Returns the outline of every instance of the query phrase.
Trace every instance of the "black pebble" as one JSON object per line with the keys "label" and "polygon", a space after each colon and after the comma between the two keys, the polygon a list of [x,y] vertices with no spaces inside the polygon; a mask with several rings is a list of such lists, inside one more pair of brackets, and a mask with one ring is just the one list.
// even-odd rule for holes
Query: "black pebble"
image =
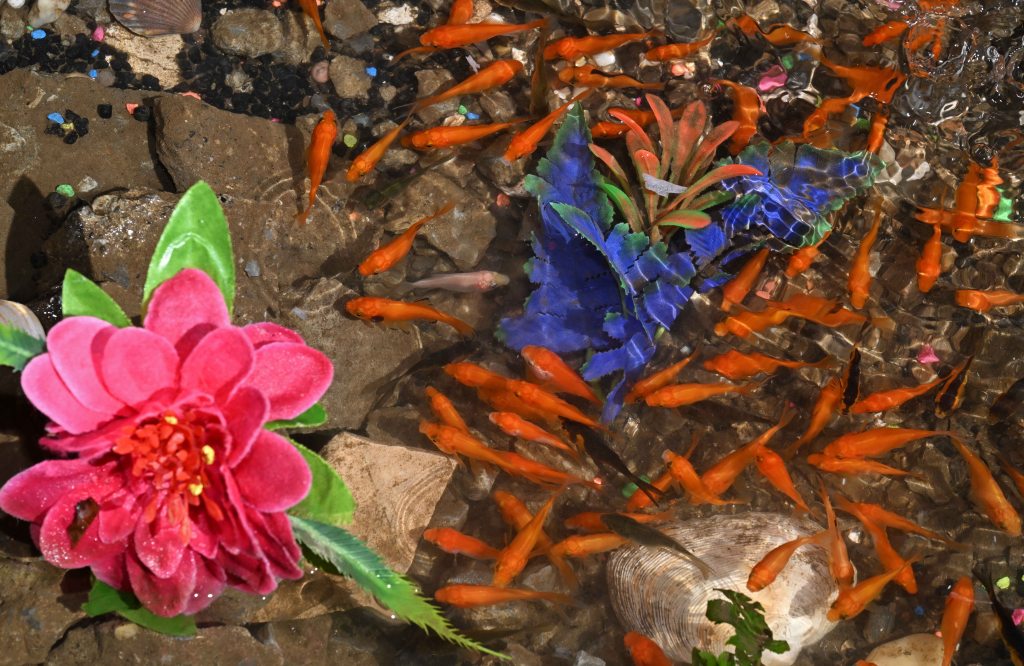
{"label": "black pebble", "polygon": [[150,108],[146,106],[140,105],[133,112],[133,117],[137,120],[143,122],[147,122],[151,116],[151,112]]}
{"label": "black pebble", "polygon": [[46,203],[49,209],[56,211],[62,209],[68,202],[68,197],[67,197],[55,191],[46,196]]}
{"label": "black pebble", "polygon": [[160,90],[160,86],[159,79],[152,75],[146,74],[141,77],[140,81],[143,88],[149,90]]}
{"label": "black pebble", "polygon": [[112,117],[112,104],[101,104],[97,106],[97,113],[100,117],[104,119],[108,119]]}
{"label": "black pebble", "polygon": [[79,138],[78,134],[74,132],[71,132],[64,136],[63,141],[66,144],[70,145],[75,143]]}

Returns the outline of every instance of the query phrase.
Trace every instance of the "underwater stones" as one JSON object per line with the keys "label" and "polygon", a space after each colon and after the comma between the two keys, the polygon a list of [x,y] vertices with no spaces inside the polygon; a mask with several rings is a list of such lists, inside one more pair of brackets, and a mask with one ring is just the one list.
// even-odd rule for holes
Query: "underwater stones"
{"label": "underwater stones", "polygon": [[919,633],[906,636],[883,644],[873,649],[865,660],[878,666],[933,666],[941,663],[943,654],[943,639],[933,634],[925,633]]}
{"label": "underwater stones", "polygon": [[339,39],[345,40],[365,32],[376,26],[378,22],[374,13],[367,9],[361,0],[345,0],[338,2],[328,2],[324,10],[323,23],[326,32]]}
{"label": "underwater stones", "polygon": [[214,44],[224,52],[236,55],[255,57],[265,54],[272,54],[281,49],[284,43],[284,35],[280,22],[272,12],[256,9],[238,9],[227,13],[217,20],[211,31]]}
{"label": "underwater stones", "polygon": [[339,96],[343,98],[357,99],[364,101],[368,99],[368,93],[373,80],[365,71],[366,66],[363,61],[342,55],[334,58],[331,62],[329,68],[329,76]]}
{"label": "underwater stones", "polygon": [[423,531],[428,525],[438,503],[448,485],[457,464],[453,457],[423,449],[386,445],[349,433],[344,433],[331,440],[321,452],[322,456],[342,477],[356,501],[358,508],[353,523],[346,528],[363,540],[395,570],[403,574],[412,563]]}
{"label": "underwater stones", "polygon": [[[397,210],[403,211],[400,219],[392,214],[392,220],[397,223],[403,220],[408,224],[438,209],[447,202],[455,202],[455,209],[443,218],[425,226],[421,234],[431,245],[450,257],[460,271],[470,270],[478,264],[495,237],[497,220],[480,198],[469,193],[467,189],[435,171],[431,171],[416,181],[396,199]],[[469,177],[470,183],[477,179]],[[482,189],[484,184],[477,182]]]}
{"label": "underwater stones", "polygon": [[[447,69],[420,69],[415,72],[417,83],[417,98],[424,98],[438,93],[448,88],[455,83],[455,79]],[[459,101],[456,97],[425,108],[416,113],[416,117],[428,126],[439,124],[446,117],[451,115],[459,109]]]}
{"label": "underwater stones", "polygon": [[245,664],[249,666],[280,666],[284,661],[280,648],[272,642],[261,642],[242,626],[218,626],[199,628],[195,636],[186,638],[162,634],[144,629],[125,620],[117,619],[94,625],[72,629],[65,638],[47,657],[46,663],[61,666],[80,666],[90,664],[108,664],[141,663],[159,656],[160,663],[196,663],[196,655],[202,655],[203,664]]}
{"label": "underwater stones", "polygon": [[41,663],[45,661],[51,646],[63,636],[68,627],[85,617],[77,608],[77,604],[62,603],[61,583],[67,572],[57,568],[40,559],[16,559],[0,556],[0,580],[5,581],[0,592],[0,645],[4,646],[0,662],[7,664]]}
{"label": "underwater stones", "polygon": [[747,592],[746,580],[751,568],[769,551],[785,542],[821,530],[817,525],[782,514],[751,512],[741,514],[709,517],[661,524],[658,529],[677,540],[714,567],[716,575],[706,580],[691,563],[667,552],[633,545],[615,551],[608,560],[607,571],[609,590],[613,608],[627,631],[637,631],[655,640],[673,660],[687,660],[694,646],[719,654],[732,630],[726,625],[713,625],[705,616],[708,598],[721,598],[714,588],[740,590],[765,606],[765,619],[774,632],[774,638],[788,641],[791,649],[783,654],[766,653],[763,657],[765,666],[787,666],[795,662],[801,649],[820,640],[835,625],[826,619],[826,612],[839,591],[829,571],[826,551],[818,547],[806,547],[798,551],[773,584],[756,593]]}
{"label": "underwater stones", "polygon": [[405,330],[362,322],[345,316],[338,304],[354,294],[338,282],[328,278],[321,278],[308,286],[304,294],[294,305],[283,324],[299,332],[307,342],[329,356],[336,364],[335,380],[321,401],[329,415],[328,428],[356,429],[361,427],[368,413],[383,392],[424,355],[424,340],[418,329]]}
{"label": "underwater stones", "polygon": [[304,149],[305,140],[299,131],[284,124],[223,111],[194,99],[182,96],[171,96],[159,100],[156,105],[156,151],[161,163],[167,170],[179,191],[184,191],[199,179],[205,180],[217,193],[258,199],[269,184],[277,185],[280,180],[286,180],[286,187],[291,187],[290,168],[302,174],[305,170]]}
{"label": "underwater stones", "polygon": [[52,23],[67,9],[70,4],[71,0],[37,0],[28,16],[28,23],[34,27],[38,27]]}
{"label": "underwater stones", "polygon": [[169,35],[158,37],[144,37],[114,23],[107,28],[104,41],[112,47],[125,53],[134,72],[141,76],[147,74],[157,78],[162,88],[167,89],[181,83],[181,72],[176,60],[178,53],[182,50],[184,43],[180,35]]}

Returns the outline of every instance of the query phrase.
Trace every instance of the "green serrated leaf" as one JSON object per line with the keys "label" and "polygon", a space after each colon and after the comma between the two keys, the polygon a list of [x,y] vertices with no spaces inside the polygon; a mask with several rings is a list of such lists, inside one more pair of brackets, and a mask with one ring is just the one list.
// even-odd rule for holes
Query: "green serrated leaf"
{"label": "green serrated leaf", "polygon": [[30,359],[43,352],[45,345],[45,340],[34,337],[18,328],[5,324],[0,324],[0,364],[11,367],[19,371],[23,369]]}
{"label": "green serrated leaf", "polygon": [[309,492],[303,500],[289,510],[292,515],[333,525],[339,526],[351,523],[356,507],[356,503],[345,483],[337,473],[321,456],[293,440],[289,440],[300,452],[309,466],[312,476],[312,484]]}
{"label": "green serrated leaf", "polygon": [[731,602],[720,599],[710,599],[707,604],[706,617],[714,623],[729,623],[733,616],[733,606]]}
{"label": "green serrated leaf", "polygon": [[692,666],[719,666],[719,658],[706,650],[701,650],[697,648],[693,648],[691,659]]}
{"label": "green serrated leaf", "polygon": [[333,564],[340,572],[356,581],[363,589],[372,594],[384,605],[393,611],[395,615],[424,629],[432,630],[442,638],[457,645],[508,660],[506,655],[491,650],[458,632],[434,605],[420,595],[411,581],[390,569],[377,554],[356,537],[342,528],[293,516],[289,516],[296,539],[316,554]]}
{"label": "green serrated leaf", "polygon": [[790,650],[790,646],[786,640],[772,640],[764,643],[764,649],[774,653],[781,654]]}
{"label": "green serrated leaf", "polygon": [[199,181],[185,193],[172,213],[158,243],[149,267],[144,287],[143,304],[147,305],[155,288],[185,268],[195,268],[206,272],[218,286],[224,296],[228,311],[232,312],[236,282],[230,234],[226,220],[216,195],[205,182]]}
{"label": "green serrated leaf", "polygon": [[135,596],[129,592],[118,590],[98,580],[95,580],[87,601],[82,607],[83,612],[92,617],[115,612],[132,622],[150,630],[167,635],[180,636],[191,636],[196,634],[196,625],[193,615],[179,615],[172,617],[159,616],[144,608]]}
{"label": "green serrated leaf", "polygon": [[126,327],[131,326],[131,321],[116,302],[98,285],[80,273],[72,269],[67,269],[62,286],[62,309],[64,317],[75,316],[92,316],[108,322],[118,327]]}
{"label": "green serrated leaf", "polygon": [[324,424],[327,420],[327,414],[321,403],[316,403],[306,411],[293,419],[270,421],[263,426],[269,430],[274,430],[292,428],[306,428],[319,426]]}

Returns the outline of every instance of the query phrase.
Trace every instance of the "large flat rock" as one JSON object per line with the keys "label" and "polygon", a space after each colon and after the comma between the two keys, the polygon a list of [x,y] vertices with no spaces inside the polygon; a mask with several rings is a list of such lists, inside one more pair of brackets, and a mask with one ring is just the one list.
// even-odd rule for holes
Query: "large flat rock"
{"label": "large flat rock", "polygon": [[[139,187],[164,190],[163,181],[149,141],[150,124],[133,119],[125,109],[125,103],[145,103],[165,94],[104,88],[91,79],[39,74],[23,68],[0,76],[0,201],[13,207],[17,213],[9,217],[0,211],[0,235],[5,236],[3,278],[0,288],[0,297],[27,300],[33,296],[31,289],[35,269],[30,261],[55,223],[46,214],[44,199],[61,183],[76,187],[85,179],[93,179],[97,186],[82,196],[88,199],[112,189]],[[68,109],[89,119],[89,132],[69,146],[58,136],[45,134],[51,113],[64,114]],[[100,119],[96,110],[99,104],[111,104],[114,112],[111,119]]]}

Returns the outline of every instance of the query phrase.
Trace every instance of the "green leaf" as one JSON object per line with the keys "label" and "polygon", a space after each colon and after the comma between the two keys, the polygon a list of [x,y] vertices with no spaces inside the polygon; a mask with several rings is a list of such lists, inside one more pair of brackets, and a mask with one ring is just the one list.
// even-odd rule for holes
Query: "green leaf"
{"label": "green leaf", "polygon": [[264,427],[269,430],[274,430],[292,428],[303,428],[314,427],[322,425],[327,421],[327,415],[325,410],[320,403],[316,403],[306,411],[293,419],[281,420],[277,420],[266,423]]}
{"label": "green leaf", "polygon": [[321,456],[293,440],[290,440],[306,460],[312,474],[312,484],[309,492],[303,500],[289,510],[292,515],[339,526],[351,523],[356,507],[356,503],[346,485],[337,473]]}
{"label": "green leaf", "polygon": [[671,226],[689,229],[700,229],[706,227],[711,221],[710,216],[706,213],[700,211],[690,210],[677,210],[663,214],[657,221],[657,226]]}
{"label": "green leaf", "polygon": [[783,640],[772,640],[764,643],[764,649],[779,654],[781,654],[790,650],[790,647],[787,641]]}
{"label": "green leaf", "polygon": [[118,327],[131,327],[131,321],[116,302],[98,285],[80,273],[72,269],[67,269],[62,288],[62,308],[64,317],[75,316],[92,316],[108,322]]}
{"label": "green leaf", "polygon": [[433,604],[421,596],[409,580],[389,568],[378,555],[357,538],[342,528],[289,516],[296,539],[315,553],[336,566],[343,574],[352,578],[365,590],[373,595],[399,617],[424,629],[430,629],[442,638],[462,647],[472,649],[504,659],[509,657],[491,650],[458,632]]}
{"label": "green leaf", "polygon": [[218,199],[212,190],[205,182],[199,181],[186,192],[173,211],[157,245],[148,270],[144,287],[143,302],[145,306],[158,286],[185,268],[194,268],[206,272],[218,286],[224,296],[228,311],[232,312],[235,289],[235,271],[229,229]]}
{"label": "green leaf", "polygon": [[710,599],[707,603],[706,617],[714,623],[730,623],[733,618],[733,607],[732,603],[726,600],[718,599]]}
{"label": "green leaf", "polygon": [[0,365],[6,365],[19,371],[23,369],[30,359],[43,352],[45,345],[45,340],[34,337],[18,328],[5,324],[0,324]]}
{"label": "green leaf", "polygon": [[92,617],[114,612],[142,627],[164,634],[176,636],[191,636],[196,634],[196,624],[193,616],[183,615],[168,617],[159,616],[146,609],[131,592],[117,590],[99,580],[95,580],[87,601],[81,608],[86,614]]}

